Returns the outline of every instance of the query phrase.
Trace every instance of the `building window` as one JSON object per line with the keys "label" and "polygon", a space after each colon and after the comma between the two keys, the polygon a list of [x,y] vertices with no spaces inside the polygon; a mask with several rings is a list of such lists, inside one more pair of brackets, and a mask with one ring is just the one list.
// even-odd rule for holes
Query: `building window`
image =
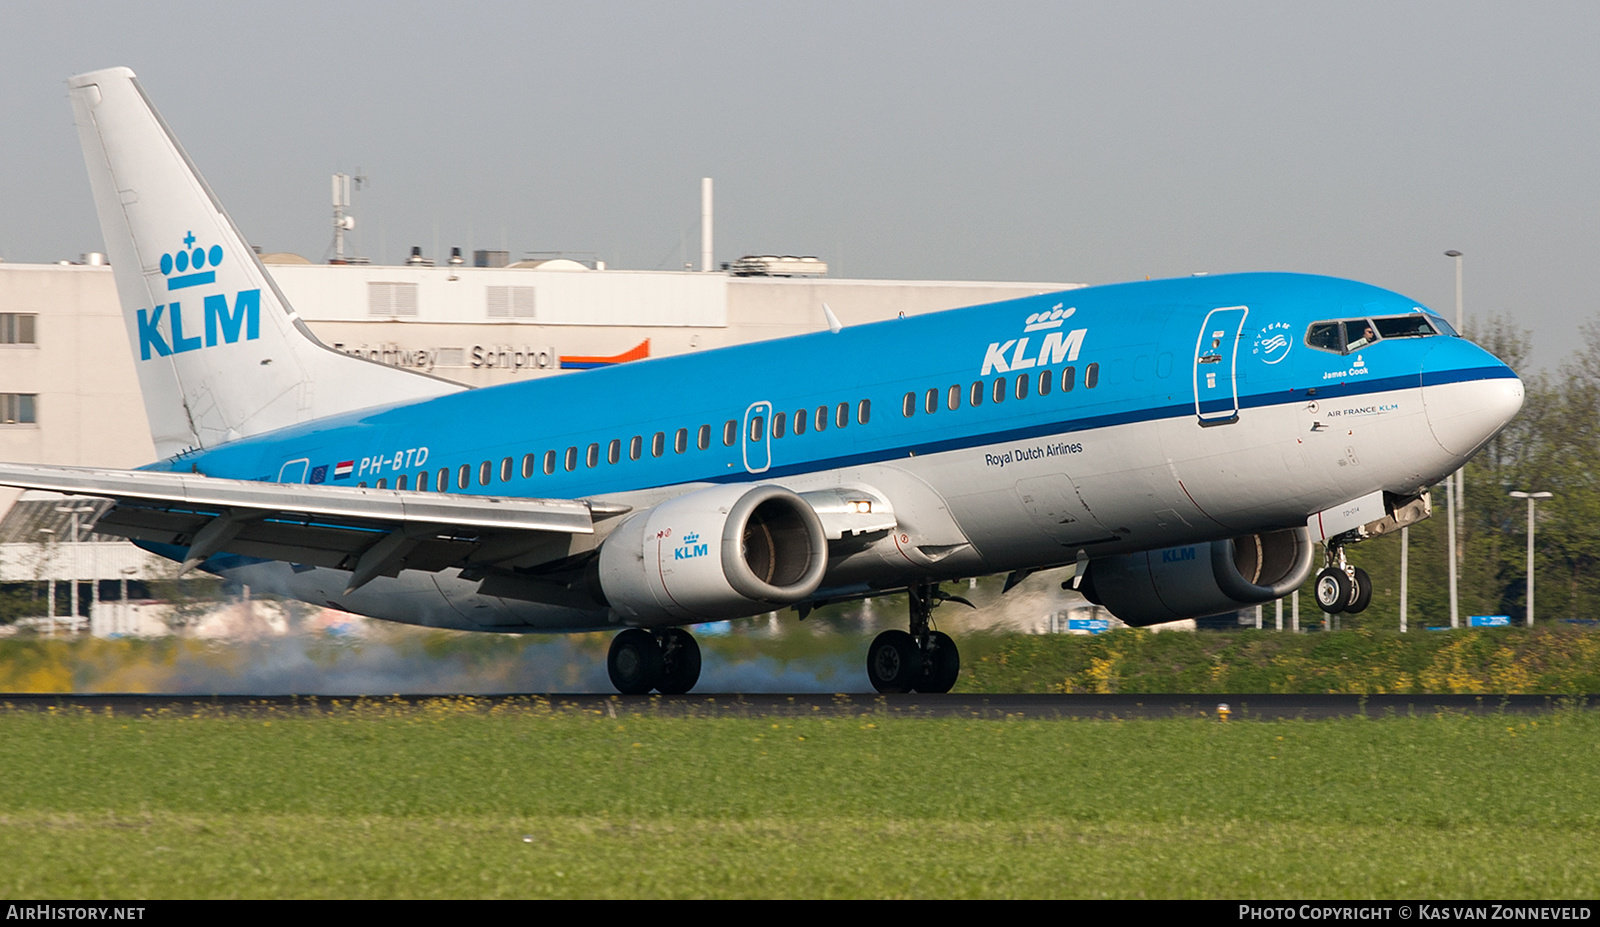
{"label": "building window", "polygon": [[36,314],[0,313],[0,344],[35,344]]}
{"label": "building window", "polygon": [[37,422],[37,394],[0,393],[0,424],[33,424]]}
{"label": "building window", "polygon": [[376,318],[412,318],[418,316],[418,285],[414,283],[386,282],[368,282],[369,302],[369,316]]}
{"label": "building window", "polygon": [[528,286],[486,286],[486,317],[493,319],[536,319],[536,288]]}

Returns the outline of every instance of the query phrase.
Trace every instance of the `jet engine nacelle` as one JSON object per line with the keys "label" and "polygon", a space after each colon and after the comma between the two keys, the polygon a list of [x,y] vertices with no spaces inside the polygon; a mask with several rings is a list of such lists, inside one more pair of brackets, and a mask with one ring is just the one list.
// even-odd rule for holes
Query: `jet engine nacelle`
{"label": "jet engine nacelle", "polygon": [[1225,612],[1278,599],[1298,588],[1311,575],[1314,545],[1304,527],[1092,560],[1079,589],[1091,602],[1102,605],[1129,625],[1141,626]]}
{"label": "jet engine nacelle", "polygon": [[820,517],[800,496],[782,487],[737,485],[698,490],[629,517],[600,545],[598,581],[607,603],[631,625],[671,624],[754,615],[804,600],[820,586],[826,566],[827,543]]}

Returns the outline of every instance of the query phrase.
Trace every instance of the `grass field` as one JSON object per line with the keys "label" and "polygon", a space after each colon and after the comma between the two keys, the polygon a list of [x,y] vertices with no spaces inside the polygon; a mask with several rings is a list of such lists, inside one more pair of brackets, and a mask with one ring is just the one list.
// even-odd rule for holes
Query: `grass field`
{"label": "grass field", "polygon": [[119,717],[0,710],[0,890],[12,898],[321,897],[1443,897],[1562,898],[1600,895],[1600,713],[1569,711],[1538,717],[1412,717],[1311,722],[1067,722],[876,719],[676,719],[558,711],[537,700],[490,710],[467,698],[409,707],[371,702],[321,715]]}

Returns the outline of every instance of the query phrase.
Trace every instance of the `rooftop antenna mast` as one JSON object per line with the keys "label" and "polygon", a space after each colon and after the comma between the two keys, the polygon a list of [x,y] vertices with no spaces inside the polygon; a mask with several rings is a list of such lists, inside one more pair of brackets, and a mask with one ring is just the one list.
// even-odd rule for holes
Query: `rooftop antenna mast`
{"label": "rooftop antenna mast", "polygon": [[355,263],[366,263],[365,259],[353,256],[347,257],[345,252],[347,234],[355,227],[355,218],[347,212],[352,204],[352,192],[360,190],[362,184],[367,181],[366,176],[358,173],[354,175],[341,173],[332,174],[332,198],[334,235],[332,247],[333,257],[330,263],[338,264]]}

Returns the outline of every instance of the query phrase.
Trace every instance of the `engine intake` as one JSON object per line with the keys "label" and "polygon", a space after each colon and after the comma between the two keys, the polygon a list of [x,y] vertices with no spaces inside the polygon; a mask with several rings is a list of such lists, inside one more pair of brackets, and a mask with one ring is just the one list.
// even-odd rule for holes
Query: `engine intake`
{"label": "engine intake", "polygon": [[1304,527],[1254,534],[1231,539],[1097,559],[1089,564],[1080,590],[1092,603],[1101,604],[1129,625],[1140,626],[1231,611],[1281,598],[1303,584],[1312,571],[1314,546]]}
{"label": "engine intake", "polygon": [[780,486],[717,486],[675,498],[627,519],[600,545],[599,582],[608,605],[632,625],[669,624],[753,615],[803,600],[820,586],[827,563],[827,542],[819,515],[798,495]]}

